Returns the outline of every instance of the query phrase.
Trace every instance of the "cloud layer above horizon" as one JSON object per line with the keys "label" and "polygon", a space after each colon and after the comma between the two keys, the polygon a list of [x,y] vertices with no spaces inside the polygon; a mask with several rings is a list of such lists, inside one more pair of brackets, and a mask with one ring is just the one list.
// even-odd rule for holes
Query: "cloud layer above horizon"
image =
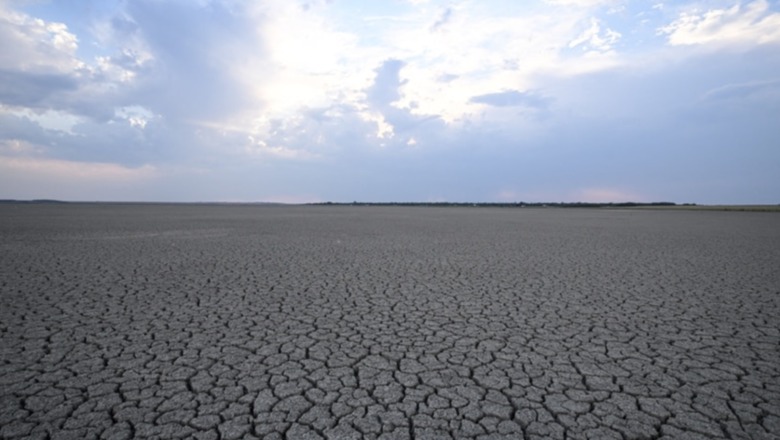
{"label": "cloud layer above horizon", "polygon": [[473,1],[397,0],[370,2],[351,0],[250,0],[0,1],[0,198],[53,198],[71,200],[206,201],[664,201],[710,203],[780,203],[780,3],[768,0],[651,2],[619,0]]}

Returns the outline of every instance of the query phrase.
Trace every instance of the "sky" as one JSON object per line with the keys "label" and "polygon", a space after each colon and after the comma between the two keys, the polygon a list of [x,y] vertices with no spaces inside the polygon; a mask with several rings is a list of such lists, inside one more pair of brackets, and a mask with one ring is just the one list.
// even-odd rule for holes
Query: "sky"
{"label": "sky", "polygon": [[0,199],[55,199],[79,201],[278,202],[625,202],[665,201],[706,204],[780,204],[780,1],[459,0],[0,0]]}

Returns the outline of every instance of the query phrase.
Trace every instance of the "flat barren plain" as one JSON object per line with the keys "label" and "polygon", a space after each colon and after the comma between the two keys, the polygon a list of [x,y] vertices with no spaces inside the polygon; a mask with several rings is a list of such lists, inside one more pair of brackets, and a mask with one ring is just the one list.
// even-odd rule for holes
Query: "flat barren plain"
{"label": "flat barren plain", "polygon": [[105,439],[145,438],[394,439],[777,439],[780,434],[780,214],[751,212],[314,206],[39,204],[0,205],[0,438]]}

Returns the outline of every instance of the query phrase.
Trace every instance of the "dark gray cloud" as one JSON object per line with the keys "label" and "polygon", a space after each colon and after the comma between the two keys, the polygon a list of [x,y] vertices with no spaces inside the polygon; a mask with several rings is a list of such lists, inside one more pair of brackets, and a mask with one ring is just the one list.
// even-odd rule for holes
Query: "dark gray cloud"
{"label": "dark gray cloud", "polygon": [[188,2],[163,2],[147,0],[140,0],[127,3],[126,17],[117,24],[122,32],[129,32],[141,36],[151,51],[154,58],[152,69],[147,75],[139,80],[140,84],[133,94],[139,103],[168,118],[177,120],[222,118],[257,103],[254,97],[247,93],[246,85],[230,74],[232,66],[246,61],[246,55],[261,56],[264,50],[257,36],[257,22],[252,20],[240,7],[232,8],[222,2],[209,2],[204,6]]}
{"label": "dark gray cloud", "polygon": [[[131,166],[138,166],[152,162],[160,163],[171,159],[171,153],[178,149],[159,149],[160,143],[174,141],[168,135],[168,131],[157,121],[150,121],[143,130],[133,126],[126,121],[114,121],[109,124],[99,121],[87,119],[74,125],[69,132],[47,129],[25,116],[5,115],[0,114],[0,126],[5,127],[0,132],[0,141],[12,139],[21,140],[35,145],[38,152],[46,157],[71,161],[114,163]],[[174,139],[179,143],[186,139]],[[189,148],[196,148],[192,142]]]}
{"label": "dark gray cloud", "polygon": [[111,119],[114,115],[114,105],[121,105],[116,99],[120,94],[110,87],[110,83],[100,79],[100,75],[96,75],[88,71],[61,73],[43,73],[14,70],[0,70],[0,104],[38,111],[54,110],[67,112],[105,122]]}
{"label": "dark gray cloud", "polygon": [[459,78],[461,76],[454,74],[450,74],[444,73],[446,74],[441,74],[437,79],[438,81],[448,83],[446,82],[451,82]]}
{"label": "dark gray cloud", "polygon": [[81,82],[73,75],[54,73],[44,73],[26,72],[15,70],[0,69],[0,103],[15,106],[33,108],[47,107],[51,105],[52,97],[59,94],[76,90]]}
{"label": "dark gray cloud", "polygon": [[400,78],[400,72],[404,65],[403,61],[395,59],[388,59],[382,63],[380,67],[376,69],[376,76],[373,84],[366,92],[367,102],[377,108],[385,108],[400,98],[400,88],[404,83]]}
{"label": "dark gray cloud", "polygon": [[512,107],[521,106],[535,108],[544,108],[549,104],[549,99],[533,92],[522,92],[514,90],[499,92],[475,96],[470,99],[470,102],[485,104],[497,107]]}
{"label": "dark gray cloud", "polygon": [[431,31],[435,31],[446,25],[452,18],[454,12],[452,7],[447,7],[441,12],[435,22],[431,26]]}
{"label": "dark gray cloud", "polygon": [[25,116],[19,116],[8,113],[0,113],[0,142],[7,140],[21,140],[36,145],[46,145],[52,141],[52,132],[44,129],[36,122]]}

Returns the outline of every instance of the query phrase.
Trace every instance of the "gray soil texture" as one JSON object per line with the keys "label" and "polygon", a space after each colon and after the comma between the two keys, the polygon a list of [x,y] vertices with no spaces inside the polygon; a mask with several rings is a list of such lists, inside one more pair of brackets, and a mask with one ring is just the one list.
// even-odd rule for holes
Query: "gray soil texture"
{"label": "gray soil texture", "polygon": [[150,438],[248,439],[778,439],[780,435],[780,213],[626,210],[323,206],[33,204],[0,206],[0,439],[109,439]]}

